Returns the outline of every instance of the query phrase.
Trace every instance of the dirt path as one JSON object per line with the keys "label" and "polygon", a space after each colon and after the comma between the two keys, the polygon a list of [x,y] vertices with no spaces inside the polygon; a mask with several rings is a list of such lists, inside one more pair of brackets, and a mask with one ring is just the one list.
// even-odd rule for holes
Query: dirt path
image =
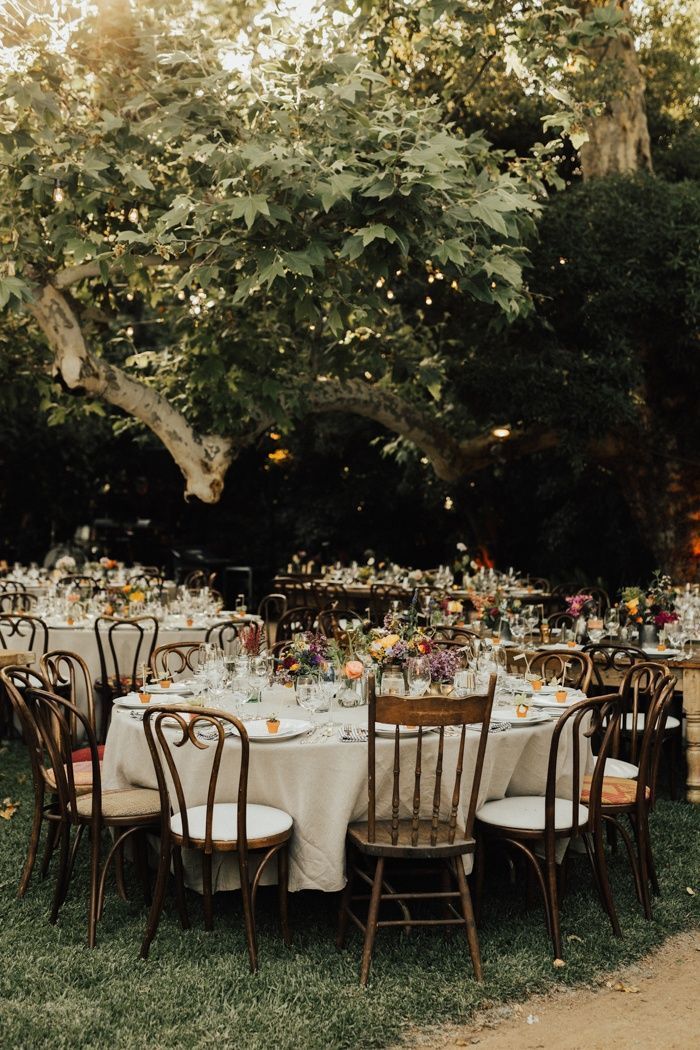
{"label": "dirt path", "polygon": [[412,1050],[454,1050],[468,1046],[478,1046],[480,1050],[691,1050],[700,1047],[700,934],[694,932],[672,938],[660,950],[628,968],[604,979],[599,987],[579,990],[565,990],[534,998],[522,1004],[479,1015],[469,1027],[417,1033],[408,1043]]}

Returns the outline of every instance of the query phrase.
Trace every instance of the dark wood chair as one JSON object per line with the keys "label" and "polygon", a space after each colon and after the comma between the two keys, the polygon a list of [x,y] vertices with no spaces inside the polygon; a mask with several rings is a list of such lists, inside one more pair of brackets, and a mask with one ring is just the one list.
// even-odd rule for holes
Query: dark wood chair
{"label": "dark wood chair", "polygon": [[547,623],[551,629],[556,630],[564,627],[568,630],[573,629],[575,622],[575,618],[572,614],[565,612],[555,612],[547,617]]}
{"label": "dark wood chair", "polygon": [[[102,793],[101,770],[94,729],[85,714],[65,699],[47,690],[28,687],[25,693],[26,702],[37,730],[37,741],[41,749],[41,767],[45,770],[48,786],[56,798],[55,808],[46,816],[58,825],[59,863],[50,919],[55,924],[67,895],[75,859],[85,828],[89,829],[90,848],[87,946],[95,947],[97,926],[103,910],[106,879],[111,861],[121,850],[127,838],[135,836],[135,854],[142,877],[146,899],[150,897],[146,857],[146,830],[157,830],[160,823],[159,792],[147,789],[131,789]],[[91,784],[89,792],[84,793],[77,782],[72,756],[82,738],[87,739],[91,757]],[[104,864],[100,867],[102,834],[106,829],[114,834]],[[80,735],[77,739],[70,728],[74,725],[80,725]]]}
{"label": "dark wood chair", "polygon": [[231,644],[238,639],[241,627],[241,622],[235,622],[230,620],[226,620],[215,623],[208,628],[205,634],[205,642],[217,645],[222,651],[226,651]]}
{"label": "dark wood chair", "polygon": [[96,619],[94,627],[97,645],[101,677],[95,681],[95,692],[101,703],[101,732],[98,738],[104,740],[110,722],[113,702],[116,697],[130,691],[136,691],[142,682],[142,667],[148,667],[157,642],[159,624],[154,616],[143,616],[127,619],[109,616],[101,616]]}
{"label": "dark wood chair", "polygon": [[305,607],[315,605],[315,598],[311,580],[305,580],[299,577],[277,577],[276,583],[284,594],[287,600],[287,608]]}
{"label": "dark wood chair", "polygon": [[317,581],[312,584],[312,591],[314,595],[315,602],[319,609],[324,610],[334,604],[347,608],[350,602],[347,590],[341,583]]}
{"label": "dark wood chair", "polygon": [[285,612],[277,624],[276,641],[290,641],[296,634],[315,630],[317,623],[318,610],[311,606],[304,606],[290,609]]}
{"label": "dark wood chair", "polygon": [[263,620],[265,633],[265,638],[268,649],[271,647],[276,637],[276,625],[287,609],[287,598],[285,594],[279,593],[271,593],[263,597],[259,604],[257,612],[259,617]]}
{"label": "dark wood chair", "polygon": [[410,595],[405,588],[397,585],[385,584],[372,584],[370,588],[369,606],[371,619],[374,624],[381,625],[385,616],[391,609],[394,603],[398,603],[399,607],[406,605],[410,599]]}
{"label": "dark wood chair", "polygon": [[[49,689],[68,700],[76,707],[84,711],[96,735],[98,731],[94,689],[90,670],[85,660],[78,654],[64,650],[50,650],[40,658],[40,670],[46,680]],[[73,754],[73,761],[88,761],[90,757],[89,747],[83,747]],[[71,725],[71,731],[76,738],[79,734],[79,727],[74,721]],[[104,745],[98,745],[99,758],[103,757]]]}
{"label": "dark wood chair", "polygon": [[[652,916],[650,887],[655,896],[659,894],[659,885],[654,864],[649,827],[649,815],[655,803],[659,766],[671,704],[677,679],[672,675],[664,675],[656,684],[646,715],[639,751],[639,762],[636,780],[609,776],[610,762],[606,762],[601,791],[601,811],[603,820],[609,823],[623,838],[629,859],[637,895],[646,919],[651,920]],[[586,776],[580,802],[587,805],[590,789],[590,778]],[[602,837],[596,840],[596,849],[604,849]],[[628,819],[629,827],[625,826],[624,816]]]}
{"label": "dark wood chair", "polygon": [[69,574],[60,578],[56,584],[57,589],[65,591],[73,591],[78,592],[83,600],[91,598],[95,595],[102,589],[102,585],[98,580],[91,576],[86,574]]}
{"label": "dark wood chair", "polygon": [[587,694],[591,683],[593,672],[593,663],[591,657],[583,651],[562,649],[537,652],[530,663],[530,672],[548,682],[553,679],[564,684],[570,688],[580,690]]}
{"label": "dark wood chair", "polygon": [[25,592],[26,588],[25,584],[15,580],[7,579],[0,579],[0,593],[10,593]]}
{"label": "dark wood chair", "polygon": [[[281,925],[285,943],[290,944],[288,920],[288,846],[293,830],[293,818],[282,809],[248,803],[249,739],[243,723],[233,716],[211,710],[184,706],[148,707],[144,719],[144,727],[158,782],[161,818],[160,859],[153,901],[141,950],[141,957],[146,959],[159,923],[172,862],[174,866],[178,907],[183,928],[189,927],[184,891],[181,849],[200,851],[202,858],[203,900],[205,929],[213,929],[212,861],[214,852],[236,852],[239,866],[246,938],[251,971],[257,970],[257,951],[255,921],[255,899],[260,880],[269,862],[276,857]],[[192,806],[186,797],[173,752],[188,747],[199,753],[209,774],[205,804]],[[231,744],[241,750],[236,803],[215,801],[226,733],[238,738]],[[249,864],[250,853],[260,860],[252,880]],[[230,797],[231,785],[226,784],[226,797]]]}
{"label": "dark wood chair", "polygon": [[153,679],[169,678],[176,679],[180,674],[194,673],[198,665],[198,658],[201,642],[197,641],[180,641],[182,642],[167,643],[157,647],[152,653],[150,661],[150,669]]}
{"label": "dark wood chair", "polygon": [[[337,945],[342,948],[350,919],[365,935],[359,983],[364,986],[368,979],[377,928],[404,926],[460,925],[465,928],[476,980],[482,981],[480,951],[463,858],[474,853],[475,841],[472,833],[497,676],[491,676],[487,694],[454,700],[428,695],[414,700],[376,694],[374,677],[370,675],[368,725],[368,821],[349,825],[347,839],[347,883],[341,900]],[[385,881],[386,862],[418,862],[437,864],[445,872],[439,891],[398,893]],[[385,818],[378,811],[377,795],[375,723],[395,725],[392,798]],[[413,740],[401,744],[400,725],[419,726],[412,765],[411,816],[401,815],[401,757],[413,749]],[[462,784],[467,726],[480,725],[476,759],[470,788],[463,789]],[[411,917],[405,901],[438,899],[448,914],[427,920]],[[454,780],[445,771],[445,789],[443,793],[443,769],[445,761],[445,730],[447,726],[459,729],[455,750]],[[352,909],[353,901],[365,898],[352,895],[357,878],[371,887],[368,918],[365,924]],[[379,911],[382,901],[389,901],[399,906],[403,918],[379,921]],[[428,807],[421,804],[421,776],[430,781],[434,776],[434,788]],[[423,732],[427,727],[439,727],[437,738]],[[449,799],[446,817],[440,816],[445,800]],[[465,818],[458,832],[457,823],[462,814]],[[454,878],[457,890],[448,888]],[[459,912],[451,902],[459,900]],[[358,861],[363,858],[370,871]]]}
{"label": "dark wood chair", "polygon": [[[573,840],[582,839],[592,868],[596,885],[616,937],[621,933],[611,893],[602,838],[601,796],[604,766],[620,717],[620,697],[616,693],[580,701],[563,712],[555,726],[550,747],[545,796],[512,796],[484,803],[476,813],[477,854],[476,861],[476,892],[479,905],[483,888],[486,846],[498,845],[523,857],[536,879],[543,896],[548,933],[552,941],[555,959],[563,958],[557,872],[564,859],[556,854],[558,847],[567,850]],[[589,783],[588,803],[584,806],[580,801],[589,742],[594,735],[600,738],[599,758]],[[560,746],[572,755],[570,775],[563,776]]]}
{"label": "dark wood chair", "polygon": [[48,647],[48,627],[44,620],[29,613],[0,613],[0,647],[6,650],[12,650],[29,651],[41,654],[45,653]]}
{"label": "dark wood chair", "polygon": [[190,571],[185,577],[183,586],[189,591],[194,592],[198,592],[206,588],[212,588],[217,576],[216,572],[207,573],[201,569]]}
{"label": "dark wood chair", "polygon": [[647,657],[643,650],[635,646],[600,642],[584,644],[582,651],[590,656],[593,663],[593,690],[599,694],[608,692],[610,688],[610,683],[606,684],[603,679],[603,675],[618,675],[622,676],[636,663],[646,661]]}
{"label": "dark wood chair", "polygon": [[15,613],[30,612],[37,605],[37,596],[29,592],[22,590],[15,590],[0,593],[0,613]]}
{"label": "dark wood chair", "polygon": [[[650,707],[661,677],[669,673],[669,666],[660,662],[649,661],[645,663],[639,663],[630,668],[619,687],[622,700],[621,739],[622,751],[627,762],[637,766],[646,722],[646,712]],[[663,743],[667,756],[670,787],[673,799],[678,797],[678,769],[680,765],[682,750],[682,725],[680,715],[667,712],[664,721],[664,736]]]}
{"label": "dark wood chair", "polygon": [[348,630],[353,628],[362,630],[364,623],[362,616],[356,611],[349,608],[334,607],[323,609],[318,615],[318,630],[328,638],[333,638],[341,644],[347,640]]}

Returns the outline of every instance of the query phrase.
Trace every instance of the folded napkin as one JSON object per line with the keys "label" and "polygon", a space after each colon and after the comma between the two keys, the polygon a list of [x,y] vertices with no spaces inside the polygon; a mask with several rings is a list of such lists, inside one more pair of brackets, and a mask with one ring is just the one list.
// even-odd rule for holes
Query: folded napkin
{"label": "folded napkin", "polygon": [[[195,731],[195,736],[199,739],[206,742],[217,741],[219,734],[217,728],[213,726],[203,727]],[[232,724],[225,722],[221,724],[223,729],[224,737],[231,736],[238,736],[238,733]]]}
{"label": "folded napkin", "polygon": [[343,742],[367,742],[368,738],[368,731],[366,727],[358,726],[350,724],[345,724],[340,727],[339,732],[339,739]]}
{"label": "folded napkin", "polygon": [[[501,733],[509,731],[511,727],[510,722],[505,720],[492,720],[489,725],[488,733]],[[471,724],[466,726],[467,729],[472,731],[479,732],[481,731],[481,724]]]}

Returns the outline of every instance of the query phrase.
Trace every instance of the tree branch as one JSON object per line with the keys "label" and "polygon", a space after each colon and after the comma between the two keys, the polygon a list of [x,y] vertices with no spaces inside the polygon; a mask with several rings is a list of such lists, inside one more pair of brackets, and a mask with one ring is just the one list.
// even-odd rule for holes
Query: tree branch
{"label": "tree branch", "polygon": [[[82,280],[101,276],[100,261],[92,260],[87,262],[67,267],[57,272],[53,278],[53,285],[59,289],[65,289]],[[180,260],[167,260],[156,253],[137,257],[140,264],[148,269],[168,266],[182,267],[188,264]]]}
{"label": "tree branch", "polygon": [[132,378],[119,368],[90,353],[83,338],[78,319],[64,296],[53,285],[47,285],[29,306],[30,311],[40,326],[54,354],[54,369],[69,389],[78,392],[82,391],[118,407],[146,425],[163,443],[181,470],[186,481],[185,498],[195,496],[207,503],[216,502],[220,497],[226,472],[232,459],[232,445],[230,439],[217,435],[197,435],[182,414],[155,390]]}

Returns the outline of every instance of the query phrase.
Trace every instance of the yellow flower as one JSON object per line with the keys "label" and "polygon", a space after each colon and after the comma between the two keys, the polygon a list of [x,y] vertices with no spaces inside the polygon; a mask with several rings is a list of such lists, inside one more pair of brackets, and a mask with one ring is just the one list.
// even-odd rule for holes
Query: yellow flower
{"label": "yellow flower", "polygon": [[400,639],[398,634],[390,634],[380,639],[380,644],[384,650],[388,650],[398,643]]}
{"label": "yellow flower", "polygon": [[142,591],[136,590],[129,594],[128,600],[131,602],[141,602],[145,601],[145,593]]}

